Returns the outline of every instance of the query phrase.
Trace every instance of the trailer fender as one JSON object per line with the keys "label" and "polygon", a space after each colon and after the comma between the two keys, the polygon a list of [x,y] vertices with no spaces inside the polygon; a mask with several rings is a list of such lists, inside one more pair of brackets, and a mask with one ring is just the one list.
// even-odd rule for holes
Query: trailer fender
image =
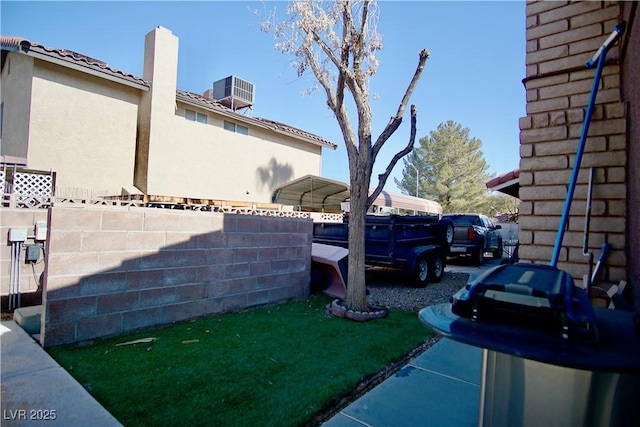
{"label": "trailer fender", "polygon": [[[407,254],[407,259],[404,270],[405,275],[415,281],[417,286],[425,286],[430,281],[434,281],[438,282],[441,280],[444,268],[444,263],[446,259],[443,253],[443,248],[439,245],[425,245],[412,248]],[[433,260],[438,254],[441,269],[438,273],[431,271],[433,266]],[[426,262],[427,271],[418,264]]]}
{"label": "trailer fender", "polygon": [[415,263],[419,256],[424,254],[428,256],[431,251],[440,250],[444,249],[439,245],[424,245],[422,246],[417,246],[409,250],[407,254],[407,265],[411,268],[415,267]]}

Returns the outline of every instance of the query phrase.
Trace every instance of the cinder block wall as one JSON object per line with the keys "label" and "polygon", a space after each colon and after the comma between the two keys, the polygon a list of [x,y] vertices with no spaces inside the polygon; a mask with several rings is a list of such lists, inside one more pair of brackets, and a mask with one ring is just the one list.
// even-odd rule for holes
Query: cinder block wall
{"label": "cinder block wall", "polygon": [[[37,243],[34,239],[34,227],[37,221],[47,221],[47,209],[22,209],[0,208],[0,294],[4,297],[8,296],[10,286],[11,244],[8,239],[10,228],[21,228],[28,230],[28,238],[24,245],[31,245]],[[42,252],[40,254],[40,260],[33,265],[25,263],[25,250],[23,246],[18,262],[20,267],[20,290],[23,292],[34,292],[38,290],[38,284],[40,276],[44,269],[44,258]]]}
{"label": "cinder block wall", "polygon": [[158,325],[306,296],[309,291],[312,227],[311,220],[140,208],[53,207],[50,211],[50,236],[48,242],[41,343],[45,347],[94,339]]}
{"label": "cinder block wall", "polygon": [[[620,5],[616,2],[527,1],[526,10],[526,108],[527,116],[520,119],[520,186],[520,257],[525,261],[549,263],[552,253],[593,81],[595,69],[586,69],[585,64],[620,21]],[[582,251],[589,169],[595,167],[590,242],[589,248],[597,257],[604,242],[613,245],[600,278],[613,281],[626,280],[625,232],[626,228],[626,180],[627,166],[626,107],[621,98],[621,71],[617,61],[619,48],[615,47],[609,52],[599,89],[568,224],[559,258],[558,267],[571,273],[579,284],[588,270],[588,262]]]}

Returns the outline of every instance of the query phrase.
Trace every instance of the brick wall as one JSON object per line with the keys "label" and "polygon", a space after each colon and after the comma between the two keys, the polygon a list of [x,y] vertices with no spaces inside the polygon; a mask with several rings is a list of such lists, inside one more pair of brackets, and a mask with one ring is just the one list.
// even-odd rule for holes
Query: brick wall
{"label": "brick wall", "polygon": [[628,124],[628,147],[629,151],[628,160],[627,219],[627,235],[628,259],[629,283],[634,295],[634,304],[636,309],[640,309],[640,260],[640,210],[640,72],[640,22],[636,19],[640,6],[638,2],[622,2],[623,18],[627,23],[627,31],[623,40],[623,73],[622,78],[623,96],[629,107],[627,112]]}
{"label": "brick wall", "polygon": [[47,346],[77,342],[212,314],[233,311],[308,295],[312,236],[311,220],[141,208],[56,207],[50,209],[50,236],[48,243],[41,344]]}
{"label": "brick wall", "polygon": [[[520,170],[520,257],[525,261],[549,263],[572,170],[595,72],[584,65],[620,21],[620,5],[616,2],[527,1],[526,10],[526,79],[527,116],[520,119]],[[589,169],[595,166],[590,242],[590,249],[597,256],[602,245],[607,242],[613,245],[601,277],[613,281],[626,280],[626,184],[627,166],[626,107],[621,98],[621,71],[617,59],[620,55],[616,46],[609,53],[600,84],[567,229],[558,261],[558,267],[569,272],[580,282],[588,267],[587,259],[582,253],[583,236]]]}

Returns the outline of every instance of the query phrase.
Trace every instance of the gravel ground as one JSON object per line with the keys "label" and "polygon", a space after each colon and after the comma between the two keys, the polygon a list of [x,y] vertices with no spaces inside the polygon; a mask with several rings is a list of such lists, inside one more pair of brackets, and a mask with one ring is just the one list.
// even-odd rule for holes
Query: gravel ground
{"label": "gravel ground", "polygon": [[392,309],[399,309],[417,312],[426,306],[450,302],[451,297],[467,283],[469,275],[465,273],[446,272],[440,283],[431,283],[422,288],[417,288],[397,270],[377,267],[367,269],[366,276],[367,288],[369,292],[368,301],[370,305]]}

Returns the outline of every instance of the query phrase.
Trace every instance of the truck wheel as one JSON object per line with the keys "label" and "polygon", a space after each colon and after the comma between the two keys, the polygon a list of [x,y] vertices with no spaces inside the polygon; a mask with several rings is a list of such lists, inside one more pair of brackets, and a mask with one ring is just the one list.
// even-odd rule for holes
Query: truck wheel
{"label": "truck wheel", "polygon": [[414,275],[414,282],[416,287],[425,287],[429,280],[430,270],[430,266],[427,257],[423,254],[418,257],[416,261]]}
{"label": "truck wheel", "polygon": [[484,260],[484,247],[482,244],[482,246],[478,251],[478,252],[473,255],[474,259],[474,263],[479,266],[483,264]]}
{"label": "truck wheel", "polygon": [[445,258],[441,252],[437,252],[430,258],[429,273],[429,281],[437,283],[441,281],[444,275],[445,265]]}
{"label": "truck wheel", "polygon": [[503,246],[502,241],[499,241],[498,247],[494,252],[493,250],[493,255],[494,259],[501,259],[503,255]]}

